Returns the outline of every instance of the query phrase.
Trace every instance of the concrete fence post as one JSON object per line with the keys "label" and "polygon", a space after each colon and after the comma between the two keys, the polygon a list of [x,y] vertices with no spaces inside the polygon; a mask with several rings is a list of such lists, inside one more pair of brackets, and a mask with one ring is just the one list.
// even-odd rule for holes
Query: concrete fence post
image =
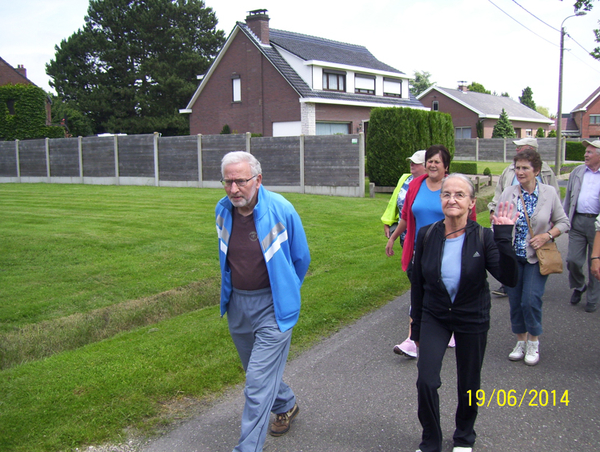
{"label": "concrete fence post", "polygon": [[46,182],[51,183],[50,177],[51,177],[50,161],[49,148],[49,138],[45,137],[45,147],[46,159],[47,177],[48,181]]}
{"label": "concrete fence post", "polygon": [[20,181],[20,176],[21,178],[20,171],[20,161],[19,148],[19,144],[20,140],[16,139],[18,140],[15,140],[16,163],[17,176],[19,183]]}
{"label": "concrete fence post", "polygon": [[115,185],[120,185],[119,159],[118,140],[118,136],[114,135],[113,139],[114,145],[115,175]]}
{"label": "concrete fence post", "polygon": [[251,134],[250,132],[246,132],[245,136],[246,140],[246,152],[251,153]]}
{"label": "concrete fence post", "polygon": [[299,155],[300,177],[300,181],[301,193],[305,194],[305,135],[301,134],[299,138]]}
{"label": "concrete fence post", "polygon": [[358,151],[359,153],[359,190],[361,192],[357,195],[360,197],[365,197],[365,143],[364,132],[360,132],[359,135]]}
{"label": "concrete fence post", "polygon": [[479,161],[479,137],[477,137],[476,139],[475,160],[478,161]]}
{"label": "concrete fence post", "polygon": [[197,138],[197,147],[198,169],[198,179],[199,187],[202,188],[203,186],[203,173],[202,152],[202,135],[198,133]]}
{"label": "concrete fence post", "polygon": [[154,162],[155,184],[158,187],[160,184],[159,177],[159,135],[161,135],[157,132],[154,132],[153,139]]}
{"label": "concrete fence post", "polygon": [[79,171],[80,183],[84,184],[83,183],[83,162],[82,141],[82,136],[78,136],[78,151],[79,167]]}

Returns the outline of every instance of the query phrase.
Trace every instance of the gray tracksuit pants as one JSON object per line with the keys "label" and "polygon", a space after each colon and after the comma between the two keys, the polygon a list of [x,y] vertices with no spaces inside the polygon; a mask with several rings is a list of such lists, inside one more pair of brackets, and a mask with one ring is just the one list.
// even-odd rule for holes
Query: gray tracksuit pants
{"label": "gray tracksuit pants", "polygon": [[292,335],[292,329],[282,333],[279,329],[275,318],[271,288],[254,291],[233,290],[227,309],[227,316],[230,333],[236,347],[246,374],[245,395],[245,405],[243,410],[239,443],[232,451],[237,452],[261,452],[265,441],[271,412],[282,413],[290,410],[295,405],[295,394],[282,380]]}

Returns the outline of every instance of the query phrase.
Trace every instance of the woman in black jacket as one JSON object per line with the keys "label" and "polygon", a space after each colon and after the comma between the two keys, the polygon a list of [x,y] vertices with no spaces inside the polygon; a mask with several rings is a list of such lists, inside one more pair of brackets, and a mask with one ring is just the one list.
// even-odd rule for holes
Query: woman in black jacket
{"label": "woman in black jacket", "polygon": [[445,219],[419,230],[416,247],[411,293],[411,306],[413,317],[411,338],[419,345],[418,376],[418,414],[423,430],[419,452],[441,452],[442,436],[440,424],[438,389],[441,385],[440,374],[442,361],[451,334],[455,335],[458,389],[458,402],[454,440],[454,452],[471,452],[475,439],[474,425],[477,414],[477,405],[469,402],[469,390],[473,399],[480,386],[480,375],[489,329],[490,294],[486,270],[502,283],[511,287],[517,283],[516,257],[512,245],[512,229],[517,217],[507,203],[498,206],[494,220],[494,231],[484,228],[467,217],[476,202],[474,188],[469,178],[460,174],[452,174],[444,180],[441,190],[442,209]]}

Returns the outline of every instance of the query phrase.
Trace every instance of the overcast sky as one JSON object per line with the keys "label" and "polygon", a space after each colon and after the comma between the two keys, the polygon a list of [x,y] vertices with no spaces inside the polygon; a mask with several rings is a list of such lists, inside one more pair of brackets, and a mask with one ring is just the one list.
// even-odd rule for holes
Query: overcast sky
{"label": "overcast sky", "polygon": [[[459,80],[481,83],[487,89],[498,94],[506,92],[517,101],[525,87],[531,87],[535,103],[557,113],[560,29],[562,21],[573,13],[573,0],[379,0],[375,1],[351,0],[336,2],[329,0],[305,0],[301,2],[288,2],[276,0],[206,0],[206,5],[213,8],[219,20],[218,28],[229,34],[237,21],[244,21],[248,10],[267,9],[271,27],[365,46],[380,60],[411,76],[417,71],[428,71],[432,80],[441,87],[456,88]],[[0,56],[14,67],[22,63],[26,68],[29,79],[45,90],[51,91],[44,67],[55,55],[54,47],[83,26],[88,4],[88,0],[0,0]],[[563,112],[568,112],[600,86],[600,61],[592,59],[586,52],[600,45],[594,41],[593,28],[599,28],[600,0],[587,16],[569,18],[564,24],[569,37],[565,38],[563,97]]]}

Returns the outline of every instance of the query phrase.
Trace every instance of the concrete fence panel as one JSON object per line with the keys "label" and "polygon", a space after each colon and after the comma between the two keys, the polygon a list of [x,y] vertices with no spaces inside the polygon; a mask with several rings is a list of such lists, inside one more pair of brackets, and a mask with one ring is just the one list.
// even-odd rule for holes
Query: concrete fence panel
{"label": "concrete fence panel", "polygon": [[292,186],[301,187],[300,172],[301,163],[300,158],[301,143],[302,137],[252,137],[250,144],[250,152],[260,161],[263,174],[263,184],[271,186]]}
{"label": "concrete fence panel", "polygon": [[18,178],[17,149],[18,142],[10,141],[0,141],[0,178]]}
{"label": "concrete fence panel", "polygon": [[46,149],[46,144],[45,140],[26,140],[18,142],[19,150],[20,176],[27,179],[24,181],[38,182],[42,180],[38,178],[48,178],[48,171]]}
{"label": "concrete fence panel", "polygon": [[64,138],[58,139],[48,140],[49,153],[50,173],[51,177],[64,178],[76,178],[80,177],[79,158],[79,140],[75,139]]}
{"label": "concrete fence panel", "polygon": [[198,183],[199,179],[198,136],[179,136],[177,137],[164,137],[159,140],[159,158],[158,162],[159,170],[159,179],[162,185],[167,185],[162,182],[171,182]]}

